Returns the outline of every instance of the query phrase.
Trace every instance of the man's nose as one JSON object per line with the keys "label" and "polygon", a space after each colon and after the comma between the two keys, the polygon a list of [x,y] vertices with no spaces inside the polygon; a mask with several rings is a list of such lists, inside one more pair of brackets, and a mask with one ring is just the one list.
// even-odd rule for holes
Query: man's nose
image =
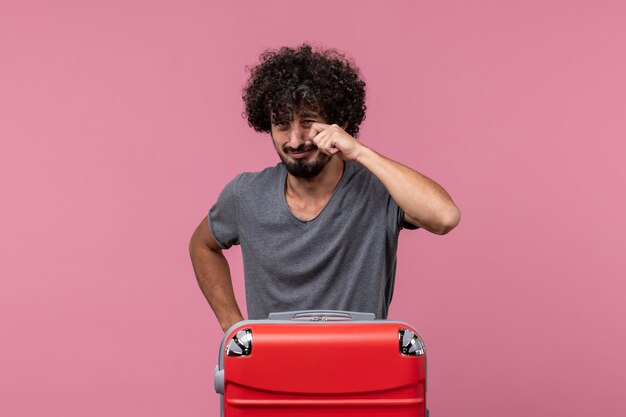
{"label": "man's nose", "polygon": [[301,127],[296,124],[295,123],[290,132],[289,142],[289,146],[295,149],[301,145],[307,142],[308,138],[308,130]]}

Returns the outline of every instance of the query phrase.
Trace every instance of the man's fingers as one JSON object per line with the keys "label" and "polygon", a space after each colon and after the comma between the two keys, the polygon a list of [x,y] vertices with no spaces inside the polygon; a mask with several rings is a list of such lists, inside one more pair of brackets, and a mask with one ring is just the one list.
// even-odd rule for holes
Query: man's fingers
{"label": "man's fingers", "polygon": [[315,122],[316,123],[312,123],[309,133],[309,138],[312,139],[318,135],[319,133],[323,132],[328,129],[331,125]]}
{"label": "man's fingers", "polygon": [[309,138],[311,139],[311,140],[316,146],[321,147],[325,146],[326,143],[328,139],[328,131],[322,130],[317,134]]}
{"label": "man's fingers", "polygon": [[332,144],[327,143],[318,147],[322,152],[328,155],[332,156],[340,152],[340,149]]}
{"label": "man's fingers", "polygon": [[321,123],[313,123],[310,128],[309,135],[310,140],[317,146],[319,150],[325,154],[332,156],[337,154],[343,159],[345,158],[355,160],[358,145],[357,141],[340,127],[336,125],[329,125]]}
{"label": "man's fingers", "polygon": [[332,139],[329,135],[327,130],[326,132],[321,132],[316,136],[312,139],[316,146],[323,152],[327,154],[332,155],[337,152],[336,148]]}
{"label": "man's fingers", "polygon": [[332,156],[336,154],[339,150],[338,148],[330,147],[318,147],[318,148],[321,152],[330,156]]}
{"label": "man's fingers", "polygon": [[342,151],[341,144],[341,132],[346,133],[339,129],[334,129],[335,125],[331,125],[320,123],[313,123],[310,128],[309,135],[310,140],[317,146],[320,151],[328,155],[332,156]]}

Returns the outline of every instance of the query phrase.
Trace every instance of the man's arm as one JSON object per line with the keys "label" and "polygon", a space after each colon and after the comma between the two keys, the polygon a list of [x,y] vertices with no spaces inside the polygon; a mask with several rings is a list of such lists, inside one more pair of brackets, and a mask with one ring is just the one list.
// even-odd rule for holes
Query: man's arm
{"label": "man's arm", "polygon": [[243,318],[235,298],[232,283],[229,266],[222,250],[212,237],[207,217],[205,217],[194,232],[189,244],[189,251],[195,274],[199,285],[224,331],[228,330],[231,326]]}
{"label": "man's arm", "polygon": [[374,174],[385,186],[394,200],[404,211],[406,221],[436,234],[444,234],[456,227],[460,220],[460,212],[447,192],[434,181],[412,169],[377,153],[359,142],[337,125],[328,125],[320,123],[313,123],[310,133],[310,137],[322,152],[332,155],[336,154],[343,159],[357,162]]}
{"label": "man's arm", "polygon": [[369,170],[380,179],[396,202],[404,211],[406,221],[436,234],[445,234],[454,228],[460,222],[460,212],[447,192],[434,181],[412,169],[379,154],[370,148],[362,146],[356,161]]}

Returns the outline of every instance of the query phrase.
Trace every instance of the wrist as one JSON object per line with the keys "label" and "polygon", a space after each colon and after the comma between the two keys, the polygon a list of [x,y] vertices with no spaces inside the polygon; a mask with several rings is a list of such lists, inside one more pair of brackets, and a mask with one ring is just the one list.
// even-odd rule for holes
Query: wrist
{"label": "wrist", "polygon": [[372,149],[364,145],[359,144],[359,148],[354,161],[360,165],[367,168],[371,163],[371,162],[378,154]]}

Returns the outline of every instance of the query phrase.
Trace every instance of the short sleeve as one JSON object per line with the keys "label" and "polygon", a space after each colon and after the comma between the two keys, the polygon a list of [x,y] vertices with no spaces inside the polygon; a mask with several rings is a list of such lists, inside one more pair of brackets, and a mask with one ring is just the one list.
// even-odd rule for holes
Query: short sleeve
{"label": "short sleeve", "polygon": [[220,194],[216,203],[210,208],[208,216],[212,236],[221,248],[226,249],[239,244],[239,239],[237,203],[237,184],[239,177],[237,177],[226,185]]}
{"label": "short sleeve", "polygon": [[419,227],[410,223],[405,221],[404,218],[405,213],[399,205],[395,201],[390,195],[388,195],[387,208],[387,217],[388,223],[392,230],[397,234],[402,229],[414,230],[419,228]]}

